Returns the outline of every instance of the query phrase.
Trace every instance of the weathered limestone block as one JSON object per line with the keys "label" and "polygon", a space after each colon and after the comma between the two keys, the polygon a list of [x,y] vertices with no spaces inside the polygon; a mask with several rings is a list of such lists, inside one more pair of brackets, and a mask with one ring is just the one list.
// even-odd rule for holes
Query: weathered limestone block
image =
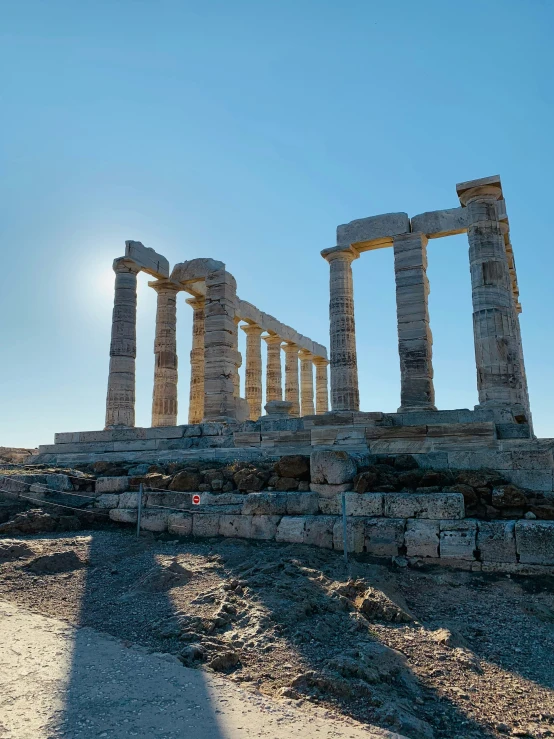
{"label": "weathered limestone block", "polygon": [[138,512],[136,508],[132,509],[115,508],[109,511],[109,518],[114,521],[120,523],[135,523],[136,525]]}
{"label": "weathered limestone block", "polygon": [[463,233],[467,231],[467,209],[460,207],[423,213],[416,216],[411,219],[411,230],[414,232],[420,232],[424,234],[429,238],[438,238]]}
{"label": "weathered limestone block", "polygon": [[126,492],[119,495],[119,507],[125,509],[138,508],[138,499],[139,493],[135,492]]}
{"label": "weathered limestone block", "polygon": [[192,534],[196,537],[216,537],[219,533],[219,523],[220,515],[215,513],[195,513],[192,518],[193,518]]}
{"label": "weathered limestone block", "polygon": [[[352,552],[359,553],[364,551],[365,537],[365,523],[364,519],[351,519],[347,520],[347,551]],[[343,528],[343,522],[341,518],[337,518],[333,528],[333,549],[342,551],[344,547]]]}
{"label": "weathered limestone block", "polygon": [[333,410],[359,410],[359,395],[357,361],[355,328],[353,279],[351,262],[360,256],[351,246],[341,251],[325,250],[321,254],[330,263],[330,302],[329,306],[330,324],[331,401]]}
{"label": "weathered limestone block", "polygon": [[129,477],[125,476],[118,477],[113,477],[97,478],[95,485],[95,490],[97,494],[126,492],[129,488]]}
{"label": "weathered limestone block", "polygon": [[243,515],[286,515],[287,503],[287,493],[249,493],[244,501],[242,511]]}
{"label": "weathered limestone block", "polygon": [[285,353],[285,399],[293,404],[290,413],[293,417],[300,415],[300,400],[299,387],[298,364],[298,346],[295,344],[283,344],[283,350]]}
{"label": "weathered limestone block", "polygon": [[465,517],[464,500],[463,495],[459,493],[439,493],[425,494],[387,493],[384,497],[384,516],[394,518],[439,519],[461,519]]}
{"label": "weathered limestone block", "polygon": [[74,490],[73,484],[70,477],[66,475],[60,474],[45,474],[45,482],[49,490],[52,490],[62,492],[66,492]]}
{"label": "weathered limestone block", "polygon": [[310,483],[310,491],[316,493],[321,497],[336,499],[340,494],[353,490],[353,482],[348,483],[344,483],[340,485],[334,485]]}
{"label": "weathered limestone block", "polygon": [[519,562],[523,564],[554,565],[554,521],[548,521],[518,520],[515,525],[515,533],[517,552],[519,556]]}
{"label": "weathered limestone block", "polygon": [[306,544],[323,548],[333,549],[333,530],[337,519],[333,516],[306,516],[305,521],[304,535],[303,542]]}
{"label": "weathered limestone block", "polygon": [[365,549],[367,553],[376,556],[397,556],[404,543],[404,534],[406,523],[404,519],[365,519]]}
{"label": "weathered limestone block", "polygon": [[159,492],[157,493],[148,493],[143,501],[144,507],[152,507],[163,506],[178,509],[186,509],[190,508],[192,504],[191,501],[192,493],[169,493]]}
{"label": "weathered limestone block", "polygon": [[111,493],[109,494],[104,494],[100,495],[95,499],[94,504],[95,507],[103,509],[110,509],[118,507],[119,499],[119,495]]}
{"label": "weathered limestone block", "polygon": [[251,534],[252,522],[253,516],[240,515],[221,515],[219,522],[219,535],[229,537],[250,538]]}
{"label": "weathered limestone block", "polygon": [[279,542],[298,543],[303,543],[304,539],[305,517],[283,517],[278,525],[275,540]]}
{"label": "weathered limestone block", "polygon": [[429,283],[426,275],[427,259],[427,237],[421,233],[412,233],[394,237],[394,249],[397,311],[398,340],[401,374],[401,405],[398,411],[435,410],[432,359],[432,336],[429,326],[428,297],[429,293]]}
{"label": "weathered limestone block", "polygon": [[127,240],[125,243],[125,257],[129,258],[139,265],[141,270],[157,278],[165,279],[169,278],[169,263],[167,259],[154,251],[154,249],[146,247],[139,241]]}
{"label": "weathered limestone block", "polygon": [[477,522],[472,520],[442,520],[440,523],[440,557],[473,561],[475,559],[477,528]]}
{"label": "weathered limestone block", "polygon": [[197,258],[176,264],[173,269],[171,275],[172,280],[185,284],[193,284],[199,282],[203,282],[210,273],[216,271],[225,270],[225,263],[211,258]]}
{"label": "weathered limestone block", "polygon": [[177,422],[178,402],[177,394],[178,374],[178,364],[176,342],[176,314],[177,293],[182,289],[180,285],[169,280],[161,280],[148,283],[157,293],[157,305],[155,339],[154,349],[155,359],[154,381],[152,411],[152,427],[159,427],[176,426]]}
{"label": "weathered limestone block", "polygon": [[[281,348],[282,340],[280,336],[272,335],[262,337],[267,345],[266,380],[266,399],[267,403],[274,401],[282,401],[283,397],[282,382],[281,353]],[[266,406],[267,413],[271,413],[270,412]]]}
{"label": "weathered limestone block", "polygon": [[340,485],[352,481],[357,471],[357,465],[354,459],[345,451],[322,450],[312,452],[310,459],[311,479],[312,483],[320,484],[325,483],[333,485]]}
{"label": "weathered limestone block", "polygon": [[337,227],[337,245],[342,246],[349,246],[355,243],[358,250],[362,251],[389,246],[392,242],[393,236],[410,232],[410,221],[407,213],[400,212],[373,216],[355,220]]}
{"label": "weathered limestone block", "polygon": [[407,550],[407,556],[412,557],[427,557],[438,558],[439,554],[439,522],[426,520],[408,520],[407,523],[404,539]]}
{"label": "weathered limestone block", "polygon": [[314,415],[315,412],[314,401],[313,366],[313,354],[305,349],[301,349],[299,353],[300,365],[301,389],[301,399],[300,416]]}
{"label": "weathered limestone block", "polygon": [[[335,515],[342,514],[342,506],[341,495],[334,494],[336,495],[318,495],[319,510],[321,514],[334,516]],[[326,486],[314,486],[317,487],[328,487]]]}
{"label": "weathered limestone block", "polygon": [[159,532],[167,531],[169,515],[168,512],[148,510],[143,510],[141,516],[140,528],[148,531]]}
{"label": "weathered limestone block", "polygon": [[353,493],[346,493],[345,499],[347,516],[379,517],[383,515],[384,504],[383,497],[383,493],[367,493],[363,494]]}
{"label": "weathered limestone block", "polygon": [[317,493],[311,493],[302,492],[298,493],[288,493],[286,497],[286,514],[295,516],[300,515],[314,515],[318,513],[319,509],[319,497]]}
{"label": "weathered limestone block", "polygon": [[[292,403],[288,401],[278,400],[273,400],[267,402],[264,408],[266,411],[267,415],[277,419],[278,418],[288,419],[291,415],[292,407]],[[264,427],[262,424],[262,430]]]}
{"label": "weathered limestone block", "polygon": [[483,562],[510,562],[514,563],[517,561],[516,550],[515,527],[515,521],[479,521],[476,546],[480,553],[480,557]]}
{"label": "weathered limestone block", "polygon": [[269,515],[256,515],[251,517],[251,531],[250,535],[252,539],[267,540],[274,540],[276,536],[277,527],[281,519],[281,516]]}
{"label": "weathered limestone block", "polygon": [[168,519],[168,533],[180,536],[190,536],[192,533],[192,529],[193,519],[192,515],[183,513],[175,513],[173,514],[169,514]]}

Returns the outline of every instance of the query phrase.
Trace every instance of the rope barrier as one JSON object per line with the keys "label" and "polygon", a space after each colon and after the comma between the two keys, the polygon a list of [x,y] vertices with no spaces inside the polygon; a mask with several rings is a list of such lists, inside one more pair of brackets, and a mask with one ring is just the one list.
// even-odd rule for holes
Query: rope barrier
{"label": "rope barrier", "polygon": [[10,495],[15,496],[19,499],[26,500],[40,504],[44,504],[44,503],[58,507],[64,508],[80,512],[90,513],[90,514],[103,516],[109,518],[109,514],[104,513],[95,510],[78,508],[50,501],[32,498],[15,493],[11,491],[4,490],[0,488],[0,492]]}

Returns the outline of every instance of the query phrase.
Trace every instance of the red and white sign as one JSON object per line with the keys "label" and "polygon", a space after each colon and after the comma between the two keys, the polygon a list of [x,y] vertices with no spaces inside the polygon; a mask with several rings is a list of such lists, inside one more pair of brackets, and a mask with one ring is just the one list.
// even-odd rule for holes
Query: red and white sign
{"label": "red and white sign", "polygon": [[201,501],[201,498],[199,494],[194,494],[192,497],[192,503],[195,505],[199,505]]}

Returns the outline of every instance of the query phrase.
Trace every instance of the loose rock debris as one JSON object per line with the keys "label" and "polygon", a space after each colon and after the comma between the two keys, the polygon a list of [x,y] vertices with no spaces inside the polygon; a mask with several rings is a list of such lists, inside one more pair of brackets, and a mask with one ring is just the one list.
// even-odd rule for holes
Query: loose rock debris
{"label": "loose rock debris", "polygon": [[353,558],[346,571],[342,558],[334,552],[293,545],[225,539],[196,541],[172,539],[166,535],[135,538],[130,532],[98,530],[69,535],[56,532],[1,541],[0,548],[0,596],[36,611],[100,630],[127,641],[178,657],[187,666],[215,672],[254,691],[301,706],[316,704],[414,739],[438,739],[517,736],[554,737],[554,667],[551,658],[554,648],[554,578],[526,578],[445,570],[440,568],[388,567]]}

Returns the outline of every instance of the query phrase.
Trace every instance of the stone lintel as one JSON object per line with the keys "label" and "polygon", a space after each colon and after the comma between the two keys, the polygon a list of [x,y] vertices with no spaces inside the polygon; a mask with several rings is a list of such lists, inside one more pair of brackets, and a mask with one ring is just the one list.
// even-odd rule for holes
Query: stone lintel
{"label": "stone lintel", "polygon": [[439,238],[463,233],[467,231],[467,210],[462,207],[427,212],[417,215],[411,219],[411,228],[412,232],[422,232],[429,238]]}
{"label": "stone lintel", "polygon": [[125,245],[125,256],[137,263],[141,269],[154,277],[161,278],[169,278],[169,263],[167,259],[151,248],[145,247],[140,241],[126,240]]}
{"label": "stone lintel", "polygon": [[460,198],[462,194],[467,191],[475,188],[487,186],[495,186],[502,189],[501,181],[499,174],[487,177],[463,182],[456,184],[456,191]]}
{"label": "stone lintel", "polygon": [[176,264],[173,269],[170,278],[187,286],[193,286],[197,283],[203,283],[207,276],[212,272],[225,270],[226,266],[223,262],[209,258],[198,258]]}
{"label": "stone lintel", "polygon": [[392,245],[392,240],[394,236],[410,231],[410,221],[407,213],[401,212],[373,216],[355,220],[337,227],[337,244],[343,247],[354,245],[358,252],[386,247]]}

